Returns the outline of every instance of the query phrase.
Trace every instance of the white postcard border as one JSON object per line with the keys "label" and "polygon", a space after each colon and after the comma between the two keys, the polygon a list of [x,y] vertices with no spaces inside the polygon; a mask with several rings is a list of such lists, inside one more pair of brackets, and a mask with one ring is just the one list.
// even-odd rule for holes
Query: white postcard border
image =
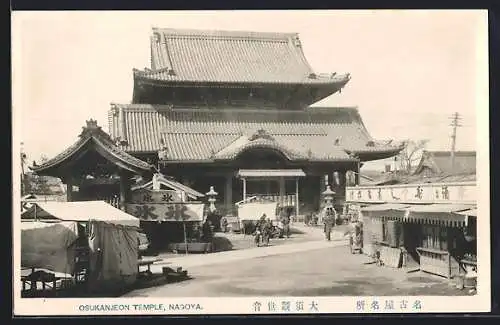
{"label": "white postcard border", "polygon": [[[15,63],[21,59],[18,53],[22,50],[22,43],[18,38],[13,37],[13,119],[13,209],[16,213],[13,216],[13,279],[14,315],[20,316],[113,315],[139,315],[214,314],[261,314],[342,313],[460,313],[489,312],[491,307],[490,230],[488,220],[485,216],[490,215],[489,168],[489,133],[488,54],[488,22],[487,11],[483,10],[480,14],[481,22],[478,26],[477,58],[478,62],[475,78],[477,82],[476,94],[477,128],[477,172],[478,194],[478,283],[477,294],[473,296],[455,296],[339,297],[290,297],[208,298],[192,297],[180,298],[176,297],[152,298],[21,298],[20,289],[20,215],[17,208],[20,204],[20,180],[18,176],[20,168],[19,145],[22,112],[16,109],[19,104],[16,100],[15,92],[22,92],[23,80],[19,80],[20,76],[19,70],[21,65]],[[284,302],[304,302],[304,310],[294,310],[286,311],[280,310],[280,305]],[[395,310],[386,310],[383,306],[387,300],[395,303]],[[136,310],[133,304],[150,305],[151,310]],[[118,308],[114,311],[86,310],[101,305],[109,309]],[[14,31],[20,28],[14,11],[12,21]],[[271,311],[266,308],[270,302],[274,302],[279,310]],[[363,310],[358,309],[360,300],[370,307]],[[379,310],[371,308],[374,300],[381,304]],[[261,312],[255,310],[255,302],[261,302]],[[402,301],[407,301],[407,308],[397,308]],[[317,303],[317,311],[309,308],[311,303]],[[420,302],[421,309],[413,308],[413,303]],[[118,310],[125,307],[128,310]],[[112,307],[116,305],[123,307]]]}

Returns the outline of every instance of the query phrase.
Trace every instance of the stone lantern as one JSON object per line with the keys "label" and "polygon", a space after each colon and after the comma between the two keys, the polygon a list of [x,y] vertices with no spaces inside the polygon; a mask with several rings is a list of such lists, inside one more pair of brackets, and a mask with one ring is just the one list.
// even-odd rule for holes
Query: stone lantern
{"label": "stone lantern", "polygon": [[331,186],[329,185],[328,184],[326,190],[321,193],[323,198],[324,205],[323,212],[324,213],[320,214],[321,218],[320,222],[323,222],[323,219],[329,209],[334,209],[334,204],[333,204],[335,192],[331,190]]}
{"label": "stone lantern", "polygon": [[215,202],[216,202],[216,198],[215,197],[219,194],[214,190],[214,186],[210,186],[210,191],[206,193],[206,194],[208,198],[208,202],[210,203],[209,207],[209,211],[212,213],[216,211]]}
{"label": "stone lantern", "polygon": [[323,199],[324,201],[325,207],[333,207],[333,203],[335,192],[331,190],[331,186],[329,185],[328,184],[326,190],[322,192]]}

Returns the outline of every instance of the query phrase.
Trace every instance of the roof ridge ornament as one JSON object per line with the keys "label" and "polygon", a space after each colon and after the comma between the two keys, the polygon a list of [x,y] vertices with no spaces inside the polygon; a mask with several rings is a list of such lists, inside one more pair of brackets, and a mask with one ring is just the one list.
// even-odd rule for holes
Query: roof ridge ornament
{"label": "roof ridge ornament", "polygon": [[86,129],[100,129],[100,128],[97,124],[97,120],[91,119],[86,121]]}
{"label": "roof ridge ornament", "polygon": [[294,45],[297,47],[302,47],[302,45],[299,37],[296,33],[296,35],[292,36],[292,40]]}
{"label": "roof ridge ornament", "polygon": [[261,128],[249,137],[249,141],[253,141],[259,139],[264,139],[268,140],[275,141],[274,137],[271,136],[265,129]]}
{"label": "roof ridge ornament", "polygon": [[102,131],[101,127],[97,125],[97,120],[91,119],[86,121],[86,126],[82,127],[82,131],[80,135],[80,137],[84,137],[90,135],[95,134],[100,131]]}
{"label": "roof ridge ornament", "polygon": [[158,31],[154,31],[153,33],[153,37],[152,35],[154,42],[159,44],[161,39],[160,33]]}

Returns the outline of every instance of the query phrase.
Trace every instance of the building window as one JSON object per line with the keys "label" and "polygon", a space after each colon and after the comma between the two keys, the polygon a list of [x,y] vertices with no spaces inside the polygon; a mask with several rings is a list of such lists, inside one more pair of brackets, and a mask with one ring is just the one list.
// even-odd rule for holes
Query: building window
{"label": "building window", "polygon": [[448,249],[448,241],[447,243],[448,233],[447,228],[431,225],[424,225],[422,229],[422,247],[427,248],[440,250],[447,251]]}

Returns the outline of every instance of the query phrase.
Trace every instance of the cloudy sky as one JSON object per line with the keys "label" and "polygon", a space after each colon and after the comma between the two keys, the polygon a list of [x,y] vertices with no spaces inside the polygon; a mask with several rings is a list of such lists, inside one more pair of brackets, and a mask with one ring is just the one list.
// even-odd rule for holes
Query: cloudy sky
{"label": "cloudy sky", "polygon": [[485,32],[487,27],[485,14],[477,11],[319,11],[232,12],[199,12],[14,12],[13,17],[13,92],[14,146],[22,142],[30,160],[38,160],[42,154],[52,157],[74,142],[86,120],[93,118],[107,131],[107,112],[111,102],[130,103],[132,96],[132,69],[149,66],[149,38],[152,27],[290,32],[299,32],[307,59],[317,72],[349,72],[353,77],[341,94],[336,94],[324,100],[321,104],[334,106],[339,105],[358,106],[366,126],[375,139],[430,139],[429,149],[449,151],[451,130],[449,117],[455,112],[461,113],[463,126],[457,132],[457,150],[476,150],[476,109],[488,110],[488,106],[478,107],[478,97],[485,95],[478,90],[478,67],[487,60]]}

